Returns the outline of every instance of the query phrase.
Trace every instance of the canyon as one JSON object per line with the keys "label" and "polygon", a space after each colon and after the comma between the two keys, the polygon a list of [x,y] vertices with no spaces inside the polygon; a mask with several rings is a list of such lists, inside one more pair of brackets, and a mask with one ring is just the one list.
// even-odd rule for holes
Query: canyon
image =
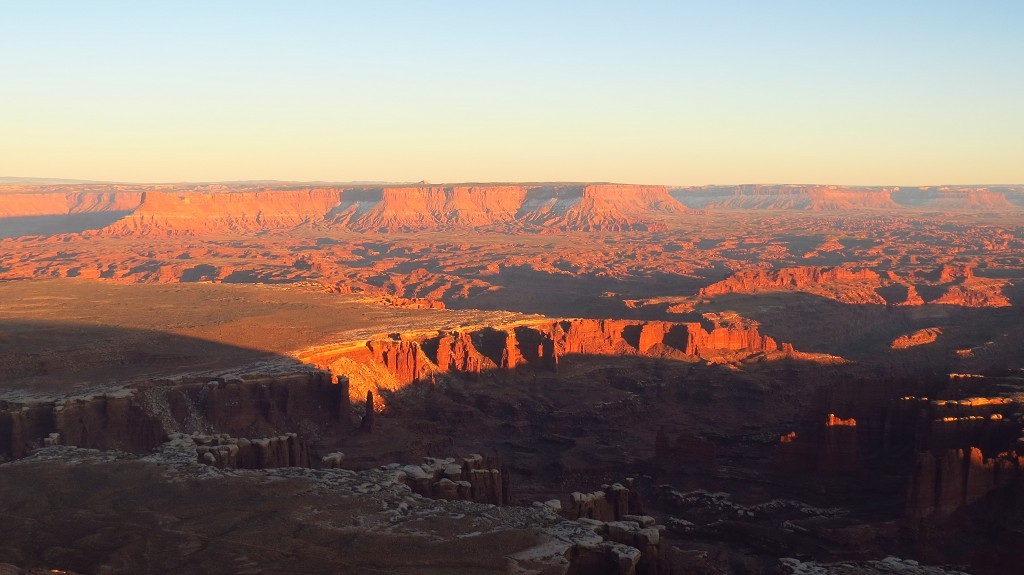
{"label": "canyon", "polygon": [[[864,187],[795,185],[675,187],[600,183],[322,184],[243,182],[222,184],[5,184],[0,191],[0,484],[4,522],[0,566],[80,572],[288,572],[716,574],[823,573],[1015,573],[1020,511],[1024,315],[1024,188],[1017,186]],[[139,529],[115,538],[109,525],[130,523]]]}

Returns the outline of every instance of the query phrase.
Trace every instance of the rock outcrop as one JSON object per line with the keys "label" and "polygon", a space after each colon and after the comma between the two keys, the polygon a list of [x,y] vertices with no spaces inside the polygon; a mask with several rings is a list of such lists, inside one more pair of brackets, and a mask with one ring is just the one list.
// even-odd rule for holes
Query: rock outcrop
{"label": "rock outcrop", "polygon": [[571,519],[590,519],[605,522],[618,521],[631,514],[639,514],[643,512],[639,504],[636,492],[633,488],[632,479],[626,479],[626,485],[618,483],[603,485],[600,490],[588,493],[573,492],[570,496],[568,505],[563,507],[561,513],[565,517]]}
{"label": "rock outcrop", "polygon": [[924,328],[908,334],[902,335],[897,338],[891,343],[890,347],[897,350],[929,344],[935,342],[941,334],[943,330],[937,328]]}
{"label": "rock outcrop", "polygon": [[510,503],[509,473],[499,457],[484,457],[478,454],[474,454],[459,461],[452,458],[443,459],[429,458],[421,465],[408,465],[400,468],[399,480],[408,485],[415,493],[437,499],[471,501],[502,506]]}
{"label": "rock outcrop", "polygon": [[170,439],[192,440],[196,447],[197,462],[225,469],[266,469],[282,467],[310,467],[310,454],[308,444],[295,433],[287,433],[279,436],[252,439],[231,437],[227,434],[209,435],[197,435],[171,434]]}
{"label": "rock outcrop", "polygon": [[179,235],[233,233],[250,233],[279,229],[289,229],[322,221],[324,215],[340,202],[339,190],[323,189],[312,190],[217,193],[202,193],[190,192],[170,193],[158,191],[145,191],[140,205],[128,216],[106,228],[104,232],[111,235]]}

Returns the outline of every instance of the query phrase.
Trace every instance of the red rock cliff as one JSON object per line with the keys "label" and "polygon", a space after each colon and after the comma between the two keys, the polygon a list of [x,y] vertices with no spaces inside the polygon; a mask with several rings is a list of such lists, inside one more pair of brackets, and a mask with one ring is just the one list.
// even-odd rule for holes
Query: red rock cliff
{"label": "red rock cliff", "polygon": [[352,397],[359,399],[366,389],[380,384],[360,381],[360,377],[379,377],[364,373],[369,368],[382,369],[392,381],[391,386],[402,386],[443,373],[477,374],[488,370],[511,369],[521,366],[543,369],[553,369],[563,357],[574,355],[625,355],[672,358],[688,361],[721,361],[740,360],[763,354],[785,356],[793,353],[790,345],[782,349],[772,338],[760,334],[755,323],[731,317],[713,316],[709,314],[708,325],[697,322],[681,323],[649,321],[582,319],[542,321],[497,328],[444,331],[428,334],[411,334],[341,346],[335,351],[318,349],[303,359],[353,377]]}

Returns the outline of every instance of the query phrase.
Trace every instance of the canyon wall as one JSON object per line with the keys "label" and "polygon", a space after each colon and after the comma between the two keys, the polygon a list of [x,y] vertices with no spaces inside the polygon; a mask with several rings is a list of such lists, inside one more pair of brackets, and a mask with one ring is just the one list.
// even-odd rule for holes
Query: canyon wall
{"label": "canyon wall", "polygon": [[726,314],[706,314],[704,322],[678,322],[582,319],[532,321],[508,326],[400,334],[366,341],[314,348],[296,355],[300,360],[345,376],[350,380],[350,397],[359,401],[368,390],[398,390],[415,381],[427,381],[446,373],[473,375],[492,370],[523,368],[554,370],[562,359],[570,355],[640,356],[720,363],[749,360],[754,357],[777,358],[787,357],[834,362],[843,360],[830,356],[803,354],[760,333],[756,323]]}
{"label": "canyon wall", "polygon": [[985,457],[980,449],[973,447],[966,449],[953,449],[923,452],[917,456],[916,465],[909,482],[907,501],[907,516],[913,529],[924,520],[946,518],[960,509],[977,501],[996,489],[1006,487],[1020,490],[1024,485],[1024,458],[1013,452],[1005,452],[990,458]]}
{"label": "canyon wall", "polygon": [[170,433],[225,433],[239,437],[274,437],[286,431],[299,431],[309,424],[332,425],[339,422],[344,430],[349,427],[350,408],[347,379],[334,380],[327,372],[310,371],[257,378],[201,381],[160,381],[132,389],[122,394],[64,401],[19,404],[8,402],[0,403],[0,457],[8,459],[21,458],[49,438],[50,442],[80,447],[141,453],[150,451],[165,441]]}

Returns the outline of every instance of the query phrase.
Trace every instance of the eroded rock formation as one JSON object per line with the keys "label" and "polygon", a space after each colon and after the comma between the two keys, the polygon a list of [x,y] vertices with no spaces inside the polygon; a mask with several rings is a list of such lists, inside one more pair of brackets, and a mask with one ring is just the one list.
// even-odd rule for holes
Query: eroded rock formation
{"label": "eroded rock formation", "polygon": [[279,436],[252,439],[231,437],[227,434],[209,435],[198,435],[171,434],[170,440],[192,441],[196,446],[197,462],[219,468],[234,469],[265,469],[281,467],[310,467],[310,454],[308,444],[295,433],[287,433]]}
{"label": "eroded rock formation", "polygon": [[573,492],[570,496],[568,505],[563,507],[561,513],[565,517],[571,519],[590,519],[605,522],[622,520],[626,516],[632,514],[639,514],[644,512],[638,501],[636,492],[633,488],[633,479],[627,479],[625,485],[618,483],[602,485],[601,489],[589,493]]}
{"label": "eroded rock formation", "polygon": [[427,497],[448,500],[461,500],[498,505],[508,505],[511,497],[508,473],[500,458],[492,457],[486,458],[478,454],[474,454],[459,461],[452,458],[443,459],[429,458],[421,465],[409,465],[401,467],[399,480],[410,486],[414,492]]}

